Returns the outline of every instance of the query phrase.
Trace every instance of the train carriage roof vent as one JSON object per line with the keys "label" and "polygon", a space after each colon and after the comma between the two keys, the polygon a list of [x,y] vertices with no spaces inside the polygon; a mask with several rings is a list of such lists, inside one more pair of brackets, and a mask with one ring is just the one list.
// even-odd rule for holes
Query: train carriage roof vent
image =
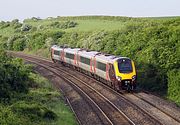
{"label": "train carriage roof vent", "polygon": [[109,54],[104,54],[104,56],[112,56]]}
{"label": "train carriage roof vent", "polygon": [[84,51],[89,52],[92,51],[84,48],[80,48],[79,52],[80,51]]}
{"label": "train carriage roof vent", "polygon": [[97,55],[101,55],[103,53],[99,52],[94,55],[96,56]]}
{"label": "train carriage roof vent", "polygon": [[117,56],[112,56],[111,59],[113,59],[117,58]]}

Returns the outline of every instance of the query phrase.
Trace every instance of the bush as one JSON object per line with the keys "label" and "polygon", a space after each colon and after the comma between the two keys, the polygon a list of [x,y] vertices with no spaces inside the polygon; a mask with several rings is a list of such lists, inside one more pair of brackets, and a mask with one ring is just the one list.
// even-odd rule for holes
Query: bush
{"label": "bush", "polygon": [[19,51],[23,51],[24,50],[26,46],[26,42],[25,39],[21,38],[23,39],[19,39],[14,42],[13,46],[13,50]]}
{"label": "bush", "polygon": [[47,108],[47,107],[41,104],[39,104],[35,102],[32,104],[29,103],[24,101],[20,101],[16,103],[11,106],[11,107],[14,112],[18,112],[19,114],[24,116],[29,119],[29,120],[33,122],[36,121],[42,121],[43,119],[54,120],[58,117],[57,116],[56,113],[55,113]]}
{"label": "bush", "polygon": [[3,125],[22,125],[21,120],[20,122],[20,118],[18,118],[18,115],[13,112],[10,107],[6,107],[0,104],[0,124]]}
{"label": "bush", "polygon": [[31,31],[29,30],[33,27],[32,26],[27,24],[23,24],[21,28],[21,31]]}
{"label": "bush", "polygon": [[52,23],[51,23],[49,27],[57,28],[64,29],[72,28],[76,26],[78,24],[76,22],[72,21],[58,22],[57,21]]}
{"label": "bush", "polygon": [[5,102],[9,101],[10,100],[18,94],[21,93],[27,93],[28,91],[28,76],[30,72],[30,67],[24,65],[22,59],[13,59],[8,56],[3,50],[0,50],[0,96],[0,101]]}
{"label": "bush", "polygon": [[180,81],[180,70],[171,70],[173,71],[169,71],[168,74],[168,98],[174,101],[178,104],[179,104],[180,107],[180,83],[179,85]]}

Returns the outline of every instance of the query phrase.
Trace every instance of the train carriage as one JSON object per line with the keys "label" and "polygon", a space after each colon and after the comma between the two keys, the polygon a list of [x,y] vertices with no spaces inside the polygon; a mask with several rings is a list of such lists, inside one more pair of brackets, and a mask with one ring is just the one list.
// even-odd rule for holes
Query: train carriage
{"label": "train carriage", "polygon": [[78,48],[70,49],[72,48],[65,48],[64,51],[64,60],[63,61],[68,64],[71,65],[76,66],[74,67],[78,67],[78,63],[77,54],[80,49]]}
{"label": "train carriage", "polygon": [[135,89],[136,85],[136,73],[135,66],[133,61],[126,57],[118,57],[113,55],[105,54],[99,52],[93,51],[89,51],[78,48],[73,49],[71,48],[64,48],[56,46],[52,46],[51,49],[51,56],[53,61],[55,62],[59,61],[72,66],[81,71],[82,71],[107,84],[108,82],[112,86],[117,90],[123,89],[127,89],[128,91],[133,90]]}
{"label": "train carriage", "polygon": [[55,45],[51,47],[51,57],[53,62],[62,61],[61,59],[61,55],[63,51],[63,50],[64,49],[59,47]]}
{"label": "train carriage", "polygon": [[80,68],[82,68],[82,69],[87,71],[91,73],[94,73],[95,70],[93,58],[98,52],[94,51],[81,50],[79,51],[78,52],[78,60],[79,58],[78,63]]}

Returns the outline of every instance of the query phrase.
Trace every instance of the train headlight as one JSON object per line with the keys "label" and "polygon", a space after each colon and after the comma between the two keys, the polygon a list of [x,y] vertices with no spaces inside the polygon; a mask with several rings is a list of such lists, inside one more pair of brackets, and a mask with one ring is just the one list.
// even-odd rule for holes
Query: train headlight
{"label": "train headlight", "polygon": [[123,79],[119,76],[117,76],[117,80],[121,82],[121,79]]}
{"label": "train headlight", "polygon": [[136,76],[135,74],[132,78],[132,81],[135,81],[136,80]]}

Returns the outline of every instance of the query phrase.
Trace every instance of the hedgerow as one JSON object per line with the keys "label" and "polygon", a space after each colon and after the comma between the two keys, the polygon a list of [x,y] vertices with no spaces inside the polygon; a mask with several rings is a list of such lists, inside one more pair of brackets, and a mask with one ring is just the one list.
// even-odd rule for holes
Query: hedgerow
{"label": "hedgerow", "polygon": [[[180,17],[162,18],[139,18],[117,17],[112,17],[104,16],[100,17],[94,16],[83,16],[81,17],[61,17],[35,21],[31,19],[23,21],[24,22],[37,28],[37,30],[28,32],[23,32],[20,38],[16,38],[20,34],[14,34],[9,37],[3,35],[0,37],[1,45],[11,50],[20,50],[27,49],[31,51],[41,52],[44,48],[45,52],[49,52],[49,47],[53,44],[57,44],[61,45],[65,44],[74,47],[88,48],[88,49],[100,51],[116,55],[127,56],[134,60],[136,65],[138,76],[138,86],[150,91],[154,91],[159,92],[162,94],[168,94],[168,98],[175,100],[174,95],[170,94],[170,93],[174,92],[169,90],[176,85],[171,83],[179,83],[179,75],[175,75],[177,79],[172,79],[172,75],[169,74],[175,70],[179,70],[180,66]],[[79,30],[74,30],[62,29],[58,26],[64,22],[74,22],[90,20],[91,21],[95,20],[106,21],[112,21],[116,22],[119,21],[123,23],[122,29],[112,30],[99,30],[95,30],[84,32],[77,28]],[[1,22],[0,25],[3,29],[6,27],[10,28],[9,24],[12,22]],[[75,28],[80,26],[82,24],[78,23]],[[22,47],[16,47],[21,45],[22,43]],[[176,86],[174,89],[178,89]]]}

